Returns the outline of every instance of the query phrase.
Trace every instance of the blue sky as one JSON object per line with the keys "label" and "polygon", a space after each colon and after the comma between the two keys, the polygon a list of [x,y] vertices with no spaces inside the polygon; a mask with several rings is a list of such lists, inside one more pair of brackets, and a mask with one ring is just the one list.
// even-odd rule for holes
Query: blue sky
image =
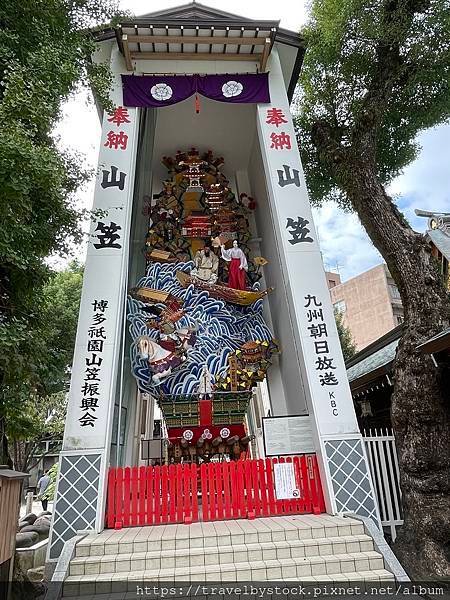
{"label": "blue sky", "polygon": [[[419,140],[421,151],[417,159],[407,167],[402,175],[394,180],[389,188],[389,192],[395,197],[398,207],[405,215],[412,227],[417,231],[426,231],[427,219],[417,217],[414,212],[416,208],[432,211],[450,211],[450,125],[444,125],[434,129],[428,130],[420,135]],[[380,263],[382,259],[365,232],[355,214],[344,213],[332,202],[314,211],[315,222],[318,229],[321,247],[326,268],[340,273],[342,279],[346,280]]]}
{"label": "blue sky", "polygon": [[[414,208],[450,212],[450,125],[444,125],[423,133],[419,139],[421,150],[419,157],[389,187],[389,192],[395,195],[398,205],[415,230],[425,231],[427,220],[423,218],[416,218]],[[342,279],[346,280],[382,262],[382,258],[373,246],[355,214],[345,213],[331,202],[322,208],[314,210],[314,218],[318,230],[325,268],[339,272]],[[100,127],[96,110],[85,92],[80,92],[72,97],[64,106],[61,120],[55,133],[60,139],[61,145],[84,154],[87,166],[95,168],[98,154]],[[252,18],[271,19],[281,19],[281,26],[293,30],[299,30],[306,18],[305,2],[294,3],[290,0],[279,0],[275,3],[264,0],[248,0],[244,3],[240,0],[203,0],[207,5]],[[182,0],[169,0],[148,2],[148,0],[121,0],[121,9],[129,10],[137,15],[183,4]],[[93,181],[80,191],[77,198],[80,206],[90,208],[92,204],[93,186]],[[52,261],[55,267],[62,266],[66,261]],[[86,251],[82,249],[77,256],[83,260]]]}

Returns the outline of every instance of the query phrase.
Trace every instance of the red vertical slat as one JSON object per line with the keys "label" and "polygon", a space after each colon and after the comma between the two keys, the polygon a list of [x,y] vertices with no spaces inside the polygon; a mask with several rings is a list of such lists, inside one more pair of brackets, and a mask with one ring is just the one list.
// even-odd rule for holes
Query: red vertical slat
{"label": "red vertical slat", "polygon": [[155,467],[160,469],[161,477],[161,519],[162,523],[168,523],[168,468],[166,464],[160,467]]}
{"label": "red vertical slat", "polygon": [[[292,498],[287,501],[287,512],[291,514],[297,512],[297,504],[298,500],[296,498]],[[295,478],[295,467],[294,462],[292,457],[287,457],[285,460],[286,463],[289,463],[293,465],[294,475]]]}
{"label": "red vertical slat", "polygon": [[208,477],[207,464],[203,462],[200,467],[201,488],[201,492],[202,512],[203,521],[209,521],[208,500]]}
{"label": "red vertical slat", "polygon": [[272,461],[273,467],[274,487],[275,507],[275,514],[279,515],[283,514],[283,501],[277,499],[275,491],[275,465],[282,461],[277,458],[273,458]]}
{"label": "red vertical slat", "polygon": [[253,512],[252,488],[252,484],[251,467],[250,461],[243,461],[242,463],[244,467],[244,473],[242,491],[245,503],[245,509],[243,515],[244,519],[248,514]]}
{"label": "red vertical slat", "polygon": [[308,479],[311,498],[312,512],[316,515],[319,511],[319,503],[316,485],[313,461],[313,456],[307,454],[306,460],[307,460]]}
{"label": "red vertical slat", "polygon": [[302,456],[300,455],[295,458],[296,475],[298,479],[298,482],[300,494],[298,506],[299,513],[305,513],[305,487],[303,479],[302,466]]}
{"label": "red vertical slat", "polygon": [[315,470],[318,487],[319,502],[320,512],[322,513],[326,512],[326,509],[324,496],[322,484],[320,474],[317,457],[317,455],[314,455],[313,461]]}
{"label": "red vertical slat", "polygon": [[237,462],[233,461],[229,463],[230,490],[230,500],[231,514],[232,518],[237,518],[239,515],[239,509],[237,489]]}
{"label": "red vertical slat", "polygon": [[266,458],[264,462],[267,485],[268,505],[269,515],[273,515],[276,514],[275,490],[274,486],[273,471],[273,463],[270,458]]}
{"label": "red vertical slat", "polygon": [[223,485],[224,495],[224,519],[232,519],[232,507],[230,490],[231,480],[231,471],[229,462],[224,462],[222,465]]}
{"label": "red vertical slat", "polygon": [[114,527],[117,522],[123,524],[123,469],[120,467],[115,469],[115,476],[116,480],[115,483],[115,510],[114,512],[115,520]]}
{"label": "red vertical slat", "polygon": [[191,465],[187,464],[183,466],[183,489],[184,487],[183,495],[183,523],[186,518],[191,519],[192,517],[192,500],[190,488],[191,470]]}
{"label": "red vertical slat", "polygon": [[310,456],[311,468],[313,475],[313,479],[312,484],[314,487],[314,499],[313,510],[314,514],[318,514],[325,511],[325,506],[319,470],[317,461],[317,457],[315,454]]}
{"label": "red vertical slat", "polygon": [[309,485],[307,467],[306,458],[303,454],[300,461],[300,468],[302,480],[303,502],[303,512],[307,513],[311,511],[311,498],[309,489]]}
{"label": "red vertical slat", "polygon": [[198,521],[198,474],[199,470],[197,465],[194,462],[191,466],[191,476],[190,474],[191,482],[192,506],[192,521],[194,522]]}
{"label": "red vertical slat", "polygon": [[154,524],[161,524],[161,478],[160,467],[156,466],[153,467],[154,481]]}
{"label": "red vertical slat", "polygon": [[247,517],[247,507],[245,494],[244,475],[244,461],[237,461],[237,476],[236,480],[237,486],[236,492],[237,496],[238,510],[238,517],[245,518]]}
{"label": "red vertical slat", "polygon": [[130,522],[131,526],[136,526],[138,523],[138,467],[135,466],[131,468],[131,505]]}
{"label": "red vertical slat", "polygon": [[301,474],[300,463],[300,456],[294,456],[293,459],[295,477],[297,485],[299,492],[299,496],[296,502],[295,512],[299,514],[303,512],[303,502],[304,502],[303,498]]}
{"label": "red vertical slat", "polygon": [[131,477],[130,467],[125,467],[124,472],[124,476],[123,497],[124,501],[123,520],[123,526],[127,528],[130,524],[130,510],[131,498],[130,493],[131,485],[130,481]]}
{"label": "red vertical slat", "polygon": [[145,509],[146,487],[146,469],[143,465],[139,468],[138,483],[139,496],[138,507],[138,522],[141,526],[145,525]]}
{"label": "red vertical slat", "polygon": [[219,520],[223,520],[224,516],[223,487],[224,483],[223,463],[218,462],[215,466],[215,471],[216,475],[215,480],[216,486],[217,508],[217,517]]}
{"label": "red vertical slat", "polygon": [[260,484],[259,478],[258,460],[251,460],[252,481],[252,485],[254,506],[255,515],[260,517],[261,513]]}
{"label": "red vertical slat", "polygon": [[146,494],[147,498],[146,517],[145,521],[147,525],[153,525],[154,521],[154,513],[153,506],[154,502],[153,481],[153,467],[149,466],[146,469],[146,489],[147,487]]}
{"label": "red vertical slat", "polygon": [[261,503],[261,512],[264,517],[269,515],[268,489],[268,487],[265,475],[265,463],[262,459],[258,459],[257,463],[258,471],[258,484],[260,489]]}
{"label": "red vertical slat", "polygon": [[106,528],[114,528],[115,516],[115,468],[110,468],[108,473],[107,496],[107,506],[105,522],[106,524]]}
{"label": "red vertical slat", "polygon": [[171,464],[168,468],[169,482],[169,487],[168,510],[168,523],[176,523],[176,466]]}
{"label": "red vertical slat", "polygon": [[214,467],[215,467],[214,463],[210,463],[207,465],[208,469],[208,475],[209,493],[208,498],[209,502],[210,520],[217,520],[217,505],[215,487],[215,471]]}
{"label": "red vertical slat", "polygon": [[177,486],[176,493],[176,522],[181,523],[183,522],[183,469],[184,465],[178,464],[176,467],[176,488]]}

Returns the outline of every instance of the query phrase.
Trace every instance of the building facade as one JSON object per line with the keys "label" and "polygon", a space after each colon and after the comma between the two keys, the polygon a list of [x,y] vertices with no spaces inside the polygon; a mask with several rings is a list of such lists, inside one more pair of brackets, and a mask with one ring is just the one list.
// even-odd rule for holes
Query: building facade
{"label": "building facade", "polygon": [[330,290],[332,302],[334,309],[343,315],[343,322],[350,330],[357,349],[361,350],[403,322],[403,309],[399,291],[385,264],[381,264],[347,281],[334,286]]}
{"label": "building facade", "polygon": [[92,59],[110,65],[114,79],[111,97],[117,109],[103,116],[99,162],[93,208],[103,212],[92,221],[81,303],[65,433],[61,458],[49,559],[54,562],[66,542],[79,530],[103,530],[108,502],[108,478],[112,469],[142,465],[142,435],[152,442],[156,404],[161,412],[165,465],[202,465],[212,460],[234,462],[264,456],[261,418],[270,414],[277,417],[305,416],[305,437],[311,439],[328,513],[354,512],[378,519],[372,483],[351,397],[296,141],[289,105],[298,77],[305,45],[297,33],[280,29],[277,21],[252,21],[194,3],[126,21],[96,33],[98,50]]}

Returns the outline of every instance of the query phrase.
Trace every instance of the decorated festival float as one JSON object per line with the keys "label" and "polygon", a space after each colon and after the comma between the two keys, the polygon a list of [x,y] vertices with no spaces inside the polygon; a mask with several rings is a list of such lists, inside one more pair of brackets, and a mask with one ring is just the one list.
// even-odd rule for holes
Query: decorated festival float
{"label": "decorated festival float", "polygon": [[209,461],[214,457],[222,459],[239,459],[249,455],[249,443],[252,437],[244,423],[253,388],[264,379],[272,354],[279,348],[263,318],[262,302],[269,290],[260,290],[260,265],[268,262],[262,257],[249,258],[251,233],[248,217],[257,204],[243,192],[237,200],[224,174],[224,160],[214,156],[210,150],[201,155],[194,147],[173,157],[163,157],[163,163],[168,169],[168,177],[148,208],[149,226],[145,245],[146,275],[130,293],[128,315],[133,343],[131,347],[131,364],[139,389],[157,399],[167,430],[165,461],[172,462]]}
{"label": "decorated festival float", "polygon": [[142,16],[94,33],[98,48],[92,60],[110,66],[113,76],[111,99],[116,109],[103,115],[99,161],[67,415],[48,561],[54,562],[77,531],[108,527],[190,522],[199,519],[200,506],[203,520],[326,511],[332,514],[349,511],[377,520],[377,510],[364,447],[354,412],[289,107],[301,67],[305,44],[297,33],[281,29],[277,21],[254,21],[196,4]]}

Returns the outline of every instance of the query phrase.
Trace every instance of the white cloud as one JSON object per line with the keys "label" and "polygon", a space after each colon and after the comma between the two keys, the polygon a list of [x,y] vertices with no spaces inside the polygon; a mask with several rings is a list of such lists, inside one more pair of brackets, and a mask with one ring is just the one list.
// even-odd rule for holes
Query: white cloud
{"label": "white cloud", "polygon": [[333,202],[329,202],[319,209],[313,209],[314,222],[317,228],[325,269],[340,273],[342,280],[346,280],[382,262],[382,258],[371,242],[360,223],[357,215],[344,212]]}
{"label": "white cloud", "polygon": [[449,178],[450,158],[450,125],[444,125],[431,129],[421,134],[418,139],[421,149],[419,157],[405,169],[404,173],[394,181],[390,188],[390,193],[402,195],[398,201],[398,206],[405,214],[412,226],[418,231],[425,231],[427,223],[427,219],[415,217],[414,209],[418,208],[424,210],[440,212],[450,212],[450,182]]}

